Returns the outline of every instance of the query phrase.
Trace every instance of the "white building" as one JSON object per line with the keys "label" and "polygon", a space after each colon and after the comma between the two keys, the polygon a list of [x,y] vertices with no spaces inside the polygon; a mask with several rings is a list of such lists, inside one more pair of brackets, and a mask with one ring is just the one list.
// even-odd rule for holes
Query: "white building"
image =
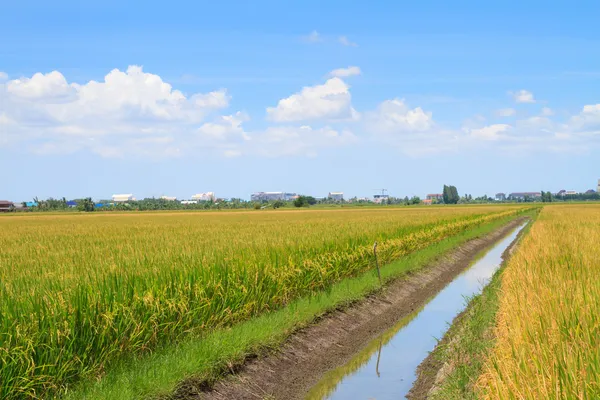
{"label": "white building", "polygon": [[343,192],[329,192],[328,197],[330,200],[339,201],[343,201]]}
{"label": "white building", "polygon": [[385,194],[377,194],[373,196],[373,199],[374,203],[380,204],[388,201],[389,197],[389,195]]}
{"label": "white building", "polygon": [[171,201],[176,201],[177,199],[176,197],[166,196],[162,196],[160,197],[162,200]]}
{"label": "white building", "polygon": [[215,201],[215,196],[214,192],[207,192],[205,193],[200,193],[196,194],[191,197],[192,200],[201,201]]}
{"label": "white building", "polygon": [[135,201],[135,199],[132,194],[116,194],[112,196],[113,203],[114,202],[122,202]]}
{"label": "white building", "polygon": [[181,203],[182,205],[197,204],[198,202],[199,201],[191,200],[185,200],[181,201]]}

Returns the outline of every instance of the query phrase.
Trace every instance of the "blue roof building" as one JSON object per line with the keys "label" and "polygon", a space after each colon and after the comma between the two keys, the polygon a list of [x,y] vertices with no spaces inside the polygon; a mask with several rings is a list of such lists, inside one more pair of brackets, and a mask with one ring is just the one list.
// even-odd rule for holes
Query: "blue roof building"
{"label": "blue roof building", "polygon": [[75,207],[77,206],[77,202],[75,201],[67,201],[66,204],[68,207]]}
{"label": "blue roof building", "polygon": [[37,207],[38,205],[38,203],[36,202],[27,202],[25,203],[26,207]]}

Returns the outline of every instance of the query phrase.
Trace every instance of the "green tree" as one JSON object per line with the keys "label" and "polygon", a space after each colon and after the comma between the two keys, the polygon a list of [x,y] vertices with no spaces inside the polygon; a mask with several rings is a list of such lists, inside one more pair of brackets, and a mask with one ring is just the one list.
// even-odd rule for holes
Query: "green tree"
{"label": "green tree", "polygon": [[77,207],[79,211],[90,212],[94,211],[95,207],[94,203],[90,197],[82,199],[78,204]]}
{"label": "green tree", "polygon": [[460,198],[456,187],[451,185],[444,185],[443,190],[443,200],[445,204],[456,204],[459,202]]}

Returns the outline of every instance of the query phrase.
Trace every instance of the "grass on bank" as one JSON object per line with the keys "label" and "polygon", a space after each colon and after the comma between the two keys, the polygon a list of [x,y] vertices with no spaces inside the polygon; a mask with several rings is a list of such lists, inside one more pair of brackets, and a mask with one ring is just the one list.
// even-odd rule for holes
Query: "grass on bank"
{"label": "grass on bank", "polygon": [[[487,356],[494,343],[493,328],[499,305],[498,301],[501,284],[501,277],[506,261],[494,274],[488,285],[483,289],[482,293],[469,298],[467,308],[453,323],[441,342],[432,353],[432,357],[442,366],[444,376],[432,393],[432,400],[452,399],[461,400],[478,399],[474,391],[474,386],[481,372]],[[517,240],[521,240],[524,235],[531,229],[531,222],[520,232]]]}
{"label": "grass on bank", "polygon": [[[181,343],[163,347],[150,355],[124,362],[112,369],[100,381],[83,383],[66,394],[66,399],[103,399],[126,400],[166,396],[174,392],[179,383],[190,378],[200,386],[213,383],[249,357],[278,347],[296,330],[308,325],[324,314],[363,298],[379,289],[379,282],[374,270],[355,278],[346,279],[317,294],[291,302],[288,306],[277,311],[265,314],[227,329],[220,329],[209,332],[200,337],[187,339]],[[441,255],[471,239],[486,234],[516,217],[509,216],[485,225],[481,225],[411,254],[382,268],[382,277],[386,282],[423,267]]]}

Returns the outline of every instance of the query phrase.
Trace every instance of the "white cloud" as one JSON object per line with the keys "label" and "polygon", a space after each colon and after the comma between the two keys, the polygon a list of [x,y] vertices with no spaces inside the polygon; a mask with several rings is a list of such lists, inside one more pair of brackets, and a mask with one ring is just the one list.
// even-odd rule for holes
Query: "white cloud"
{"label": "white cloud", "polygon": [[0,71],[0,83],[5,82],[7,79],[8,81],[8,75],[4,72]]}
{"label": "white cloud", "polygon": [[243,128],[242,123],[249,120],[249,116],[245,113],[239,112],[234,115],[222,116],[218,117],[216,121],[203,124],[197,131],[202,137],[206,139],[210,138],[222,141],[234,138],[241,138],[248,141],[248,137]]}
{"label": "white cloud", "polygon": [[495,114],[500,117],[508,117],[513,116],[516,114],[516,110],[512,108],[506,108],[502,109],[496,110]]}
{"label": "white cloud", "polygon": [[345,36],[340,36],[338,39],[339,43],[343,45],[344,46],[355,47],[359,46],[356,43],[352,42]]}
{"label": "white cloud", "polygon": [[351,105],[351,96],[349,91],[349,87],[344,81],[337,77],[333,77],[325,82],[323,85],[304,87],[300,92],[279,101],[276,107],[267,107],[267,116],[270,120],[280,122],[285,122],[315,120],[345,120],[358,118],[358,114]]}
{"label": "white cloud", "polygon": [[383,101],[378,107],[376,111],[368,113],[366,118],[368,126],[373,128],[380,132],[392,133],[415,132],[423,132],[431,129],[434,125],[431,112],[425,112],[422,108],[418,107],[411,109],[407,107],[403,100],[397,99]]}
{"label": "white cloud", "polygon": [[[0,86],[4,103],[4,118],[15,122],[18,127],[20,140],[45,153],[67,149],[86,149],[104,156],[120,156],[126,154],[146,155],[150,151],[172,155],[177,154],[176,139],[194,131],[207,115],[217,110],[228,106],[229,97],[225,89],[187,96],[162,80],[160,76],[144,72],[142,67],[130,66],[127,71],[113,70],[105,76],[103,81],[90,81],[84,84],[70,83],[58,70],[46,74],[36,73],[31,77],[12,80]],[[173,146],[156,140],[160,138],[173,137]],[[13,126],[4,130],[14,136],[17,128]]]}
{"label": "white cloud", "polygon": [[303,40],[306,42],[311,43],[315,43],[322,42],[323,40],[320,34],[315,30],[314,29],[311,33],[303,37]]}
{"label": "white cloud", "polygon": [[66,100],[73,97],[76,93],[78,85],[74,84],[69,84],[61,73],[56,70],[47,74],[37,73],[30,78],[23,78],[10,81],[6,84],[6,90],[8,93],[23,99],[32,100],[48,101],[57,100]]}
{"label": "white cloud", "polygon": [[541,111],[541,115],[546,116],[550,116],[554,115],[554,111],[551,108],[547,107],[543,107]]}
{"label": "white cloud", "polygon": [[382,142],[386,145],[394,147],[406,155],[413,157],[425,156],[447,152],[455,152],[459,148],[464,136],[463,132],[443,128],[437,125],[433,119],[432,113],[424,110],[420,107],[410,108],[403,100],[395,99],[381,102],[376,110],[365,113],[363,131],[370,133],[375,140]]}
{"label": "white cloud", "polygon": [[333,77],[336,77],[341,78],[353,76],[362,74],[361,73],[361,69],[359,67],[355,66],[351,66],[347,68],[342,68],[336,69],[330,72],[329,75]]}
{"label": "white cloud", "polygon": [[534,95],[529,91],[525,90],[521,90],[513,93],[511,93],[514,99],[517,103],[535,103]]}
{"label": "white cloud", "polygon": [[511,126],[506,124],[496,124],[477,129],[471,129],[468,131],[471,136],[479,139],[488,140],[498,140],[503,138],[502,134],[511,128]]}
{"label": "white cloud", "polygon": [[572,117],[571,118],[568,123],[568,126],[572,129],[579,132],[585,132],[596,133],[600,132],[600,104],[596,104],[594,105],[585,105],[580,113]]}

